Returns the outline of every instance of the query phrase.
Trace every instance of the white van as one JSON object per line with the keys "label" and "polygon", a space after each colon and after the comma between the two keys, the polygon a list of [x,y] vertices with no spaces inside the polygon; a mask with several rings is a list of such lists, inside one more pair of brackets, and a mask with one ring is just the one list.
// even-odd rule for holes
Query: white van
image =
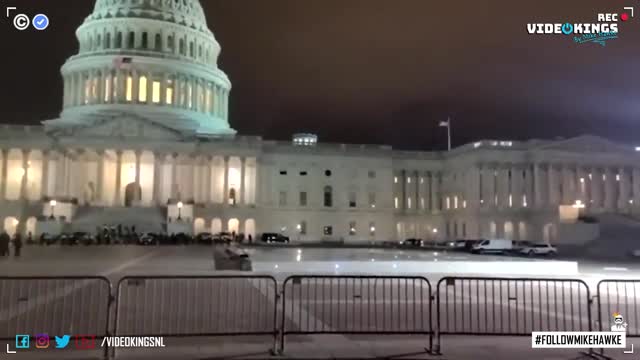
{"label": "white van", "polygon": [[503,253],[511,251],[514,247],[514,243],[512,240],[496,239],[491,240],[484,240],[473,246],[472,253],[476,253],[480,254],[485,253]]}

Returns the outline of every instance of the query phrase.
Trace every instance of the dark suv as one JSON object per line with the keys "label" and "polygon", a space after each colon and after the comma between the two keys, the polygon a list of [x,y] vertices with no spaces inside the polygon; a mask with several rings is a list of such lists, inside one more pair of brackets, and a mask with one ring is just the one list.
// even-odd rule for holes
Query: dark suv
{"label": "dark suv", "polygon": [[263,233],[261,237],[261,242],[272,243],[276,242],[283,243],[289,243],[290,240],[289,237],[276,233]]}

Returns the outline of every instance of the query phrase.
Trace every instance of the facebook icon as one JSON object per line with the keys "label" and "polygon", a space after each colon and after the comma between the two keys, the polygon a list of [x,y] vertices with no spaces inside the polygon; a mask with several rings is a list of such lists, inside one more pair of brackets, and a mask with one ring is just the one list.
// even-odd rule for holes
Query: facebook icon
{"label": "facebook icon", "polygon": [[16,349],[29,349],[30,345],[30,336],[28,335],[16,335]]}

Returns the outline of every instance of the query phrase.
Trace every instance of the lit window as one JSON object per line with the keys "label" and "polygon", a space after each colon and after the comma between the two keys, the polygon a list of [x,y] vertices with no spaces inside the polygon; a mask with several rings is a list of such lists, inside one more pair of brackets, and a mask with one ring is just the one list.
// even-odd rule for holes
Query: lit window
{"label": "lit window", "polygon": [[425,209],[425,202],[424,198],[421,198],[420,201],[420,205],[421,209]]}
{"label": "lit window", "polygon": [[370,207],[375,208],[376,200],[376,193],[374,192],[370,192],[368,198],[369,196],[369,203]]}
{"label": "lit window", "polygon": [[510,193],[508,200],[509,207],[513,207],[513,198],[511,194]]}
{"label": "lit window", "polygon": [[147,101],[147,79],[144,75],[139,78],[139,88],[138,101],[144,103],[148,102]]}
{"label": "lit window", "polygon": [[454,209],[457,209],[458,207],[458,197],[456,196],[454,196]]}
{"label": "lit window", "polygon": [[106,75],[105,80],[104,89],[105,87],[104,97],[104,101],[105,103],[109,103],[111,100],[112,91],[111,88],[111,75]]}
{"label": "lit window", "polygon": [[620,181],[620,177],[621,179],[620,175],[621,174],[616,174],[616,181]]}
{"label": "lit window", "polygon": [[580,182],[583,183],[585,182],[585,179],[584,178],[580,178]]}
{"label": "lit window", "polygon": [[407,198],[407,205],[408,209],[411,209],[412,207],[412,203],[411,198]]}
{"label": "lit window", "polygon": [[527,207],[528,206],[527,201],[527,196],[525,195],[523,195],[522,201],[523,207]]}
{"label": "lit window", "polygon": [[167,81],[166,96],[165,102],[167,105],[171,105],[173,104],[174,88],[173,89],[174,85],[173,80],[169,80]]}
{"label": "lit window", "polygon": [[592,180],[592,175],[590,172],[588,175],[589,180]]}
{"label": "lit window", "polygon": [[398,177],[394,177],[394,183],[396,183],[397,185],[398,181]]}
{"label": "lit window", "polygon": [[395,197],[394,200],[394,205],[395,209],[398,209],[399,207],[399,201],[398,197]]}
{"label": "lit window", "polygon": [[212,110],[212,105],[211,90],[208,86],[206,89],[205,102],[205,112],[210,113]]}
{"label": "lit window", "polygon": [[190,82],[187,86],[187,108],[192,109],[193,107],[193,88],[191,83]]}
{"label": "lit window", "polygon": [[374,222],[370,222],[369,224],[369,228],[370,236],[375,236],[376,229],[375,224]]}
{"label": "lit window", "polygon": [[152,88],[152,101],[155,105],[156,104],[160,103],[161,99],[161,85],[159,81],[153,81]]}
{"label": "lit window", "polygon": [[349,235],[352,236],[356,235],[356,222],[352,221],[349,225]]}
{"label": "lit window", "polygon": [[466,200],[463,200],[462,204],[463,208],[466,208],[467,207],[467,203]]}
{"label": "lit window", "polygon": [[301,221],[301,222],[298,227],[301,235],[306,235],[307,233],[307,226],[306,221]]}
{"label": "lit window", "polygon": [[125,91],[126,96],[126,100],[127,102],[131,102],[133,99],[133,80],[131,76],[127,76],[126,83],[126,93]]}
{"label": "lit window", "polygon": [[448,197],[446,197],[445,201],[446,205],[446,209],[450,209],[450,198]]}
{"label": "lit window", "polygon": [[602,174],[602,180],[605,181],[606,181],[606,174]]}
{"label": "lit window", "polygon": [[354,192],[350,192],[349,195],[349,207],[351,208],[355,208],[356,206],[356,193]]}
{"label": "lit window", "polygon": [[424,182],[424,178],[421,177],[420,179],[420,183],[423,184]]}
{"label": "lit window", "polygon": [[407,183],[411,183],[411,178],[409,178],[411,177],[407,178]]}

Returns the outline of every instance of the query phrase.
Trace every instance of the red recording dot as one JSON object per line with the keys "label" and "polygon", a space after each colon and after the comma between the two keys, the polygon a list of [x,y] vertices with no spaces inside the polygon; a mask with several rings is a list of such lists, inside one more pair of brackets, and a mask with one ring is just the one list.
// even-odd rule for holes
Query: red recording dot
{"label": "red recording dot", "polygon": [[622,13],[620,17],[621,20],[623,21],[627,21],[629,19],[629,15],[626,13]]}

